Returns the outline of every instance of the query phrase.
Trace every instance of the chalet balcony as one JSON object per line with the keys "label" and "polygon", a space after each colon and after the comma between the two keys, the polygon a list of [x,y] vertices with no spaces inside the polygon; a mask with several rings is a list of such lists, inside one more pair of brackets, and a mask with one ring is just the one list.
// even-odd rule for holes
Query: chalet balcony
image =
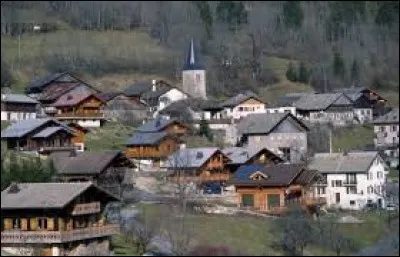
{"label": "chalet balcony", "polygon": [[81,112],[66,112],[62,113],[59,113],[55,114],[55,117],[60,118],[100,118],[104,117],[104,113],[102,112],[85,112],[87,113]]}
{"label": "chalet balcony", "polygon": [[100,213],[100,202],[94,202],[92,203],[80,204],[76,204],[73,209],[72,214],[73,216],[77,215],[92,214],[96,213]]}
{"label": "chalet balcony", "polygon": [[343,182],[343,186],[356,186],[357,184],[357,180],[351,179],[349,180],[344,180]]}
{"label": "chalet balcony", "polygon": [[1,243],[18,243],[22,244],[33,243],[43,244],[56,243],[61,243],[87,239],[99,237],[110,236],[119,232],[119,225],[113,224],[107,225],[80,229],[76,229],[69,231],[8,231],[1,231]]}

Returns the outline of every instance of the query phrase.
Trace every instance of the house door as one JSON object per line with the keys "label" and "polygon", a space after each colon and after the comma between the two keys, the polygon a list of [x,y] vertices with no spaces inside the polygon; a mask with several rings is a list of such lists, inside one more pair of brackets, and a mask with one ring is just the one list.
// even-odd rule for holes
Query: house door
{"label": "house door", "polygon": [[336,193],[335,195],[336,201],[334,202],[339,203],[340,203],[340,193]]}
{"label": "house door", "polygon": [[382,200],[380,197],[378,200],[378,208],[382,208],[383,207]]}

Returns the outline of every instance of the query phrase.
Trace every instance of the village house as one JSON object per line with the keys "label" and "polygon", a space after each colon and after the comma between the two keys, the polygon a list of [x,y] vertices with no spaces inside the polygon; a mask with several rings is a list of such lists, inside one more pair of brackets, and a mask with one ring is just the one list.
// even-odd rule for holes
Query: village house
{"label": "village house", "polygon": [[377,118],[373,121],[374,127],[374,144],[376,149],[382,150],[387,157],[394,158],[392,157],[398,158],[399,156],[399,108],[393,108],[391,111]]}
{"label": "village house", "polygon": [[227,147],[222,149],[222,151],[227,157],[231,159],[231,162],[227,163],[227,167],[232,175],[239,167],[243,165],[258,164],[265,164],[263,165],[272,164],[276,164],[284,162],[282,158],[278,156],[274,153],[265,148],[262,148],[257,150],[253,148],[248,149],[243,147]]}
{"label": "village house", "polygon": [[317,211],[317,206],[325,204],[325,199],[314,196],[313,184],[319,179],[318,172],[308,169],[302,165],[298,164],[283,164],[265,165],[253,164],[251,165],[243,165],[237,170],[233,178],[227,183],[235,186],[237,197],[237,206],[240,208],[245,208],[265,212],[272,214],[283,214],[291,204],[299,204],[306,208],[309,212],[313,213]]}
{"label": "village house", "polygon": [[297,101],[293,103],[293,106],[296,107],[297,117],[305,120],[311,123],[330,123],[335,126],[343,126],[355,123],[353,108],[353,103],[351,99],[342,93],[336,93],[334,94],[307,94],[300,97]]}
{"label": "village house", "polygon": [[147,122],[135,130],[141,133],[154,133],[165,132],[171,135],[173,135],[179,137],[186,135],[190,132],[190,128],[187,125],[180,121],[175,119],[171,119],[169,120],[160,118],[156,118]]}
{"label": "village house", "polygon": [[258,96],[251,92],[246,92],[237,95],[225,101],[221,105],[224,109],[222,113],[223,118],[228,118],[239,119],[253,113],[266,113],[265,104]]}
{"label": "village house", "polygon": [[[373,117],[379,116],[385,113],[386,108],[387,100],[380,95],[376,92],[372,90],[365,87],[351,87],[349,88],[336,89],[334,92],[346,94],[354,103],[354,109],[355,115],[361,119],[365,119],[367,123],[367,121],[371,121]],[[372,110],[372,117],[368,111],[366,110]]]}
{"label": "village house", "polygon": [[106,104],[102,107],[102,111],[105,119],[113,121],[118,121],[126,123],[124,124],[136,125],[151,115],[150,107],[145,103],[141,101],[137,100],[132,100],[121,92],[111,92],[107,93],[100,93],[95,95],[102,100]]}
{"label": "village house", "polygon": [[55,108],[56,112],[52,116],[59,120],[66,121],[64,120],[72,121],[78,124],[83,127],[99,127],[105,122],[104,115],[102,112],[102,108],[105,103],[94,94],[90,92],[71,91],[61,96],[56,102],[50,105]]}
{"label": "village house", "polygon": [[75,136],[74,131],[67,126],[53,119],[47,118],[42,119],[24,120],[12,124],[5,129],[1,131],[1,140],[6,141],[7,147],[9,149],[13,149],[21,151],[31,151],[43,153],[59,150],[70,150],[74,149],[72,142],[72,138]]}
{"label": "village house", "polygon": [[29,119],[36,119],[37,114],[39,111],[39,102],[34,99],[22,94],[1,94],[1,121],[17,121]]}
{"label": "village house", "polygon": [[[53,162],[58,181],[67,182],[90,181],[103,188],[120,196],[120,188],[125,185],[133,185],[132,177],[130,174],[135,166],[132,161],[127,158],[123,152],[119,151],[89,152],[80,153],[74,151],[56,152],[51,154],[50,158]],[[125,177],[130,180],[132,181],[124,181]]]}
{"label": "village house", "polygon": [[53,256],[94,255],[93,252],[88,252],[88,247],[91,246],[103,255],[109,254],[110,237],[118,232],[120,225],[108,223],[102,214],[106,205],[111,202],[120,200],[119,198],[98,187],[90,181],[83,183],[26,183],[12,184],[1,192],[1,250],[17,256]]}
{"label": "village house", "polygon": [[375,151],[371,152],[355,152],[333,153],[316,153],[308,166],[309,169],[317,170],[322,174],[322,179],[316,184],[315,191],[316,195],[326,198],[328,208],[336,208],[357,210],[361,210],[365,205],[374,203],[382,209],[385,205],[385,196],[386,180],[388,172],[388,168],[379,153]]}
{"label": "village house", "polygon": [[[141,161],[143,160],[150,161],[149,164],[153,166],[160,166],[165,159],[171,154],[181,147],[183,141],[177,137],[173,135],[166,132],[162,132],[144,133],[138,132],[128,139],[125,144],[126,148],[125,153],[127,157],[135,159]],[[139,170],[141,168],[139,165]]]}
{"label": "village house", "polygon": [[225,165],[231,161],[221,150],[216,147],[200,147],[198,148],[186,148],[180,149],[171,155],[167,159],[162,167],[166,168],[170,173],[170,179],[175,182],[179,181],[184,183],[188,183],[192,182],[201,186],[207,183],[218,183],[222,185],[231,178],[229,171]]}
{"label": "village house", "polygon": [[89,131],[90,130],[84,127],[83,127],[76,123],[66,121],[68,122],[63,122],[64,124],[70,128],[74,132],[74,136],[71,138],[71,142],[75,148],[76,151],[81,152],[85,151],[85,141],[86,135]]}
{"label": "village house", "polygon": [[307,152],[307,133],[309,130],[306,125],[290,113],[280,113],[266,114],[251,114],[242,120],[237,124],[238,138],[238,146],[242,146],[251,149],[257,150],[261,148],[266,148],[275,153],[282,158],[290,162],[299,162],[303,156],[304,157]]}

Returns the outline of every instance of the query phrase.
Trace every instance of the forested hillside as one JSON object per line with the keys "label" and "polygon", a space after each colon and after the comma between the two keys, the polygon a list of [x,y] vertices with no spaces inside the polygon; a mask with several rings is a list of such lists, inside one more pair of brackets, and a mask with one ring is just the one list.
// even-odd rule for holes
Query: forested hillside
{"label": "forested hillside", "polygon": [[[207,67],[207,89],[210,95],[226,96],[245,89],[263,93],[265,89],[283,85],[291,90],[310,88],[321,92],[353,85],[363,85],[383,91],[398,92],[399,78],[399,1],[357,1],[299,2],[283,1],[279,2],[243,1],[174,1],[170,2],[158,1],[147,2],[143,1],[38,1],[1,1],[1,70],[2,86],[7,85],[19,89],[33,77],[47,73],[66,70],[75,72],[94,82],[104,82],[104,77],[111,76],[121,80],[118,85],[126,85],[137,79],[157,76],[179,83],[181,66],[188,42],[192,36],[201,46]],[[102,83],[105,91],[113,82]]]}

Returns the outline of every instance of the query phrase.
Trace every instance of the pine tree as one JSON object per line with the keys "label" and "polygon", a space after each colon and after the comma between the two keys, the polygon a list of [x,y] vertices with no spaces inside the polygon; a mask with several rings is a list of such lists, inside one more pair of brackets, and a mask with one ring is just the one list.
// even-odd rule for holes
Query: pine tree
{"label": "pine tree", "polygon": [[359,68],[358,63],[355,58],[353,61],[353,62],[351,70],[351,79],[352,83],[356,84],[359,80]]}
{"label": "pine tree", "polygon": [[297,75],[294,67],[291,61],[288,66],[288,68],[286,72],[286,77],[289,81],[296,82],[297,80]]}
{"label": "pine tree", "polygon": [[300,82],[304,83],[308,83],[309,79],[309,72],[306,67],[303,61],[302,63],[301,61],[298,72],[298,76],[297,80]]}
{"label": "pine tree", "polygon": [[342,79],[344,79],[346,72],[344,61],[340,53],[336,52],[334,54],[333,67],[334,75]]}
{"label": "pine tree", "polygon": [[299,1],[285,1],[283,5],[283,16],[285,25],[287,28],[291,28],[296,29],[301,27],[304,18],[304,14],[302,9],[301,6],[301,2]]}
{"label": "pine tree", "polygon": [[213,136],[211,130],[207,121],[203,118],[200,122],[199,133],[200,136],[204,136],[205,137],[211,141],[213,140]]}

